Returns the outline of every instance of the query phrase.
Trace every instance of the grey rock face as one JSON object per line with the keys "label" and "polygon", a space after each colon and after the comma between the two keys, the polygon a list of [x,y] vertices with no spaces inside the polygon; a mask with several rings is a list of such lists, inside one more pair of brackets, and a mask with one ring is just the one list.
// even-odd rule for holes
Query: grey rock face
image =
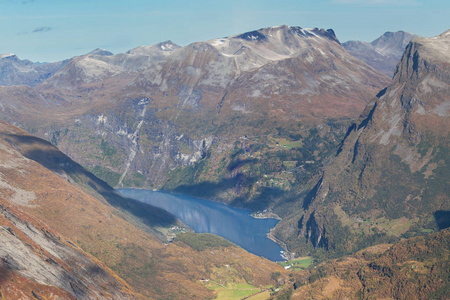
{"label": "grey rock face", "polygon": [[[446,188],[449,184],[447,175],[440,176],[441,172],[447,172],[449,163],[450,99],[450,30],[438,36],[429,38],[418,38],[410,42],[407,46],[390,85],[379,93],[374,102],[368,105],[358,121],[349,128],[348,133],[332,162],[326,168],[317,189],[309,201],[308,210],[299,223],[300,233],[316,247],[322,247],[335,246],[341,243],[337,236],[352,225],[344,226],[337,231],[331,224],[331,220],[340,218],[345,212],[356,224],[363,218],[372,219],[370,214],[376,211],[390,220],[402,218],[431,218],[436,211],[448,211],[450,202]],[[357,234],[348,232],[348,240],[358,239]],[[386,51],[396,51],[392,48],[385,47]]]}
{"label": "grey rock face", "polygon": [[[0,226],[0,269],[17,273],[31,280],[44,285],[56,286],[70,293],[77,299],[101,299],[105,296],[102,291],[110,285],[107,292],[113,294],[115,299],[127,299],[130,295],[125,295],[115,289],[119,284],[115,279],[81,252],[63,243],[59,237],[42,228],[40,230],[28,222],[22,220],[5,207],[0,204],[0,218],[4,218],[12,223],[15,227]],[[19,239],[18,230],[47,252],[46,253]],[[64,261],[65,265],[57,261]]]}

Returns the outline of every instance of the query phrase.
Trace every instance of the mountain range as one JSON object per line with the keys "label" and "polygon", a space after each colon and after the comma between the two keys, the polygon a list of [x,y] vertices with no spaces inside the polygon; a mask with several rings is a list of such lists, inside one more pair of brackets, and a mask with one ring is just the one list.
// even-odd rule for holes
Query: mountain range
{"label": "mountain range", "polygon": [[[436,283],[424,290],[410,281],[442,280],[448,256],[448,231],[406,241],[389,249],[394,242],[444,229],[450,225],[449,176],[450,31],[433,38],[416,38],[404,32],[387,33],[370,44],[358,42],[340,43],[332,30],[278,26],[179,47],[170,41],[144,46],[116,55],[102,49],[53,65],[44,76],[38,75],[37,66],[8,55],[1,58],[6,70],[29,69],[30,78],[23,77],[24,72],[5,72],[5,84],[0,87],[0,117],[32,134],[4,122],[0,124],[0,144],[1,238],[9,247],[0,247],[1,261],[0,294],[15,297],[11,291],[21,291],[36,298],[58,293],[61,297],[90,298],[108,295],[113,298],[166,297],[193,299],[214,297],[214,293],[198,282],[199,278],[245,283],[254,286],[276,285],[294,297],[380,297],[412,295],[415,287],[428,295],[445,295],[445,284]],[[298,274],[288,273],[278,265],[254,256],[216,237],[182,234],[171,243],[172,229],[185,226],[169,214],[116,194],[111,186],[160,188],[216,200],[278,216],[282,219],[270,234],[294,256],[313,255],[317,261],[353,254],[366,247],[389,242],[387,247],[364,251]],[[402,269],[408,261],[420,266],[420,275]],[[26,266],[20,261],[31,254],[34,263]],[[46,271],[42,280],[37,275],[43,267]],[[394,281],[411,289],[395,288]],[[419,245],[421,250],[415,253],[410,245]],[[400,62],[392,63],[402,50]],[[391,82],[388,74],[395,67]],[[74,261],[84,263],[79,269]],[[337,287],[348,281],[343,290]]]}
{"label": "mountain range", "polygon": [[[232,177],[233,184],[240,184],[234,173],[208,175],[198,171],[200,177],[179,183],[178,172],[211,154],[212,169],[219,170],[218,163],[224,159],[228,163],[235,144],[243,136],[282,136],[297,135],[320,124],[326,127],[329,120],[341,122],[357,117],[371,97],[388,84],[388,78],[349,54],[340,44],[332,30],[306,29],[298,27],[278,26],[238,35],[179,47],[168,41],[156,45],[139,47],[122,54],[112,55],[89,54],[71,59],[53,75],[34,87],[18,86],[0,88],[1,114],[4,119],[48,140],[113,186],[144,186],[175,189],[180,186],[198,184],[208,178],[218,183],[225,177]],[[220,199],[244,197],[253,184],[240,191],[227,189],[216,193]],[[330,135],[343,135],[345,125],[330,131]],[[315,143],[320,144],[323,137],[317,136]],[[169,175],[171,170],[177,174]]]}
{"label": "mountain range", "polygon": [[413,39],[419,37],[418,35],[412,34],[402,31],[396,32],[387,32],[370,43],[359,41],[349,41],[342,44],[344,48],[348,50],[351,54],[365,62],[372,67],[391,77],[394,74],[395,68],[401,57],[407,44]]}

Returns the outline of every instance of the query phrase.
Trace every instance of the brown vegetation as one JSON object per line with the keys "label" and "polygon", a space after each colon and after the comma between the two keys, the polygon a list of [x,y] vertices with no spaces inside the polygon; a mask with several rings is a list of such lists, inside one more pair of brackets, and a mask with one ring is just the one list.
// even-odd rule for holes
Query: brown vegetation
{"label": "brown vegetation", "polygon": [[393,245],[378,245],[363,250],[351,256],[325,262],[307,271],[297,272],[292,299],[447,299],[450,294],[450,279],[449,275],[450,265],[450,230],[444,230],[425,237],[412,238]]}

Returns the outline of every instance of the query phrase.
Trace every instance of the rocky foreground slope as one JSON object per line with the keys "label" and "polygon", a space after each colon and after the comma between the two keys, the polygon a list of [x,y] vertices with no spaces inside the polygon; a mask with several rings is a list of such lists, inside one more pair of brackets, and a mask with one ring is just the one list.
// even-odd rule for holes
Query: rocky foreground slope
{"label": "rocky foreground slope", "polygon": [[158,298],[195,299],[214,297],[214,292],[204,287],[198,280],[204,278],[226,283],[230,281],[261,286],[275,283],[271,277],[272,272],[284,273],[284,269],[272,262],[250,254],[246,251],[216,237],[209,237],[208,245],[198,248],[197,244],[202,245],[202,237],[190,236],[189,244],[178,239],[168,245],[158,230],[168,231],[173,225],[182,226],[174,217],[155,208],[121,197],[102,181],[96,178],[49,143],[26,133],[20,129],[1,121],[0,127],[0,294],[6,299],[105,299],[154,299]]}
{"label": "rocky foreground slope", "polygon": [[368,105],[360,120],[351,126],[336,155],[325,169],[323,174],[310,194],[303,199],[302,207],[305,211],[293,217],[289,226],[280,225],[280,235],[285,238],[294,231],[295,239],[301,239],[317,248],[323,248],[340,255],[360,249],[366,245],[424,233],[447,226],[450,218],[449,178],[450,162],[450,30],[439,36],[413,40],[407,47],[390,85],[379,93],[376,99]]}

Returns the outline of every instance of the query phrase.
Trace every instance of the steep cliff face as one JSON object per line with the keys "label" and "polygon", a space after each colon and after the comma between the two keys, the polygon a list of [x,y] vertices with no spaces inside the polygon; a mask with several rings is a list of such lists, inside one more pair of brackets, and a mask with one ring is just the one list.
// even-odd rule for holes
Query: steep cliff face
{"label": "steep cliff face", "polygon": [[5,299],[14,298],[31,299],[41,297],[59,297],[71,299],[101,299],[105,298],[131,299],[136,297],[128,285],[103,264],[86,253],[69,241],[62,238],[52,230],[47,228],[35,219],[22,213],[14,214],[6,202],[0,205],[0,239],[1,243],[0,250],[1,263],[0,268],[1,272],[0,291]]}
{"label": "steep cliff face", "polygon": [[[397,69],[391,85],[379,93],[376,99],[368,106],[358,122],[352,125],[330,165],[326,168],[320,184],[306,206],[305,215],[299,223],[299,235],[304,236],[316,246],[320,246],[317,236],[327,239],[328,248],[344,253],[362,246],[364,240],[369,243],[412,234],[420,234],[425,229],[437,229],[433,215],[439,212],[449,211],[449,191],[450,93],[450,31],[439,36],[425,39],[416,39],[408,45]],[[346,237],[345,245],[341,237]]]}

